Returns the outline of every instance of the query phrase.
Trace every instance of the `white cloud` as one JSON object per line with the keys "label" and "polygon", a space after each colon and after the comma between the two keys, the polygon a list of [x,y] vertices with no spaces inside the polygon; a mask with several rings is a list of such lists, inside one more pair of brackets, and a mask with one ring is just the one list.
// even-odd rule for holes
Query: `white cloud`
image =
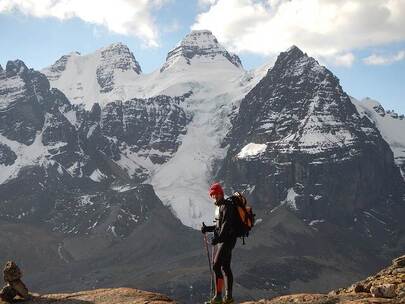
{"label": "white cloud", "polygon": [[218,0],[198,0],[198,4],[201,6],[210,5],[214,5],[217,1]]}
{"label": "white cloud", "polygon": [[405,40],[405,0],[216,0],[206,10],[197,16],[192,29],[210,29],[224,45],[234,52],[249,52],[267,55],[276,54],[294,44],[298,46],[311,55],[326,58],[335,65],[350,66],[355,60],[352,50]]}
{"label": "white cloud", "polygon": [[339,66],[350,67],[351,67],[355,60],[355,57],[353,53],[349,52],[350,53],[341,54],[337,54],[337,55],[333,57],[334,62],[332,64]]}
{"label": "white cloud", "polygon": [[380,54],[373,54],[363,59],[363,63],[370,65],[384,65],[391,64],[398,61],[405,60],[405,50],[401,50],[403,51],[399,51],[395,54],[382,55]]}
{"label": "white cloud", "polygon": [[0,12],[9,12],[14,10],[18,10],[24,14],[40,18],[47,17],[53,17],[64,20],[76,17],[93,24],[105,26],[109,30],[116,33],[135,36],[143,40],[149,46],[158,46],[158,31],[152,16],[152,12],[165,4],[169,0],[71,0],[0,0]]}

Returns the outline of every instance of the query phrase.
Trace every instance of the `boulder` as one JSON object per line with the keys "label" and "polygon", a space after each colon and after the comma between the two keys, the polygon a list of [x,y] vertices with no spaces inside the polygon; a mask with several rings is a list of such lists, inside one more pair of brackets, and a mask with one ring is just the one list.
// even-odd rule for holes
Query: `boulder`
{"label": "boulder", "polygon": [[379,297],[388,298],[392,298],[396,296],[395,287],[395,285],[393,284],[381,284],[383,285],[373,286],[371,287],[370,291],[373,296],[374,297],[378,298]]}

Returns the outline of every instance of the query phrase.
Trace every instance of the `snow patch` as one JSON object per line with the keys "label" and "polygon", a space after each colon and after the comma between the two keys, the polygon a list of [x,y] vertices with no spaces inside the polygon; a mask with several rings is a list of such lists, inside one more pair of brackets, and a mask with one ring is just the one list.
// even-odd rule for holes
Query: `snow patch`
{"label": "snow patch", "polygon": [[108,177],[104,174],[98,169],[96,169],[96,171],[95,169],[89,177],[91,177],[89,178],[96,182],[100,182],[104,179]]}
{"label": "snow patch", "polygon": [[298,195],[294,190],[293,188],[289,188],[287,192],[287,195],[285,200],[281,203],[282,205],[286,204],[289,207],[294,210],[298,210],[296,203],[296,198]]}
{"label": "snow patch", "polygon": [[237,157],[241,159],[246,158],[252,157],[262,153],[266,151],[267,145],[265,144],[261,144],[249,143],[241,149],[241,150],[237,155]]}

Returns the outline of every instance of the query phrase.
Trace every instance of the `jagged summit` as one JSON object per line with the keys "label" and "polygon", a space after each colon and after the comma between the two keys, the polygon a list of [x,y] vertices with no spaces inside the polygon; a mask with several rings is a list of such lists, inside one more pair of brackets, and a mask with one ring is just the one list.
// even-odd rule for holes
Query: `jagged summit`
{"label": "jagged summit", "polygon": [[161,73],[178,62],[184,62],[189,65],[194,58],[209,60],[225,60],[238,68],[242,68],[242,64],[240,58],[236,55],[229,52],[221,45],[211,31],[207,30],[194,30],[186,36],[183,40],[177,44],[175,48],[168,53],[166,60],[166,62],[161,69]]}
{"label": "jagged summit", "polygon": [[327,69],[319,64],[317,60],[309,56],[300,49],[297,46],[293,45],[284,52],[280,53],[274,65],[273,69],[278,70],[285,75],[297,76],[301,75],[308,70],[312,70],[316,74],[325,74],[327,71]]}
{"label": "jagged summit", "polygon": [[295,45],[293,45],[289,47],[285,52],[289,53],[294,52],[299,52],[303,54],[304,54],[301,49],[297,46]]}
{"label": "jagged summit", "polygon": [[21,60],[18,59],[13,61],[8,61],[6,65],[6,73],[10,76],[17,75],[22,73],[28,69],[24,62]]}

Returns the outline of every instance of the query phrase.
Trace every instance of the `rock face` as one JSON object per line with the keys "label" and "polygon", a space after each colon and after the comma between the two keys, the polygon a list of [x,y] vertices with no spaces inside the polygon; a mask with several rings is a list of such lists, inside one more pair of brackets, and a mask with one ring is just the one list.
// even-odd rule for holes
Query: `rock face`
{"label": "rock face", "polygon": [[141,151],[143,152],[138,154],[150,159],[152,163],[157,163],[161,164],[167,161],[177,150],[180,144],[179,137],[185,134],[187,125],[190,121],[190,116],[186,114],[180,105],[182,98],[172,98],[165,96],[158,96],[154,98],[144,99],[132,99],[122,103],[121,102],[108,104],[101,112],[100,124],[103,134],[116,139],[120,142],[125,143],[129,152],[136,153]]}
{"label": "rock face", "polygon": [[40,104],[42,101],[52,97],[49,91],[49,83],[44,75],[32,70],[29,70],[21,60],[7,62],[6,70],[0,72],[0,133],[12,140],[18,140],[25,144],[31,144],[34,140],[36,132],[42,128],[44,121],[43,113],[40,108]]}

